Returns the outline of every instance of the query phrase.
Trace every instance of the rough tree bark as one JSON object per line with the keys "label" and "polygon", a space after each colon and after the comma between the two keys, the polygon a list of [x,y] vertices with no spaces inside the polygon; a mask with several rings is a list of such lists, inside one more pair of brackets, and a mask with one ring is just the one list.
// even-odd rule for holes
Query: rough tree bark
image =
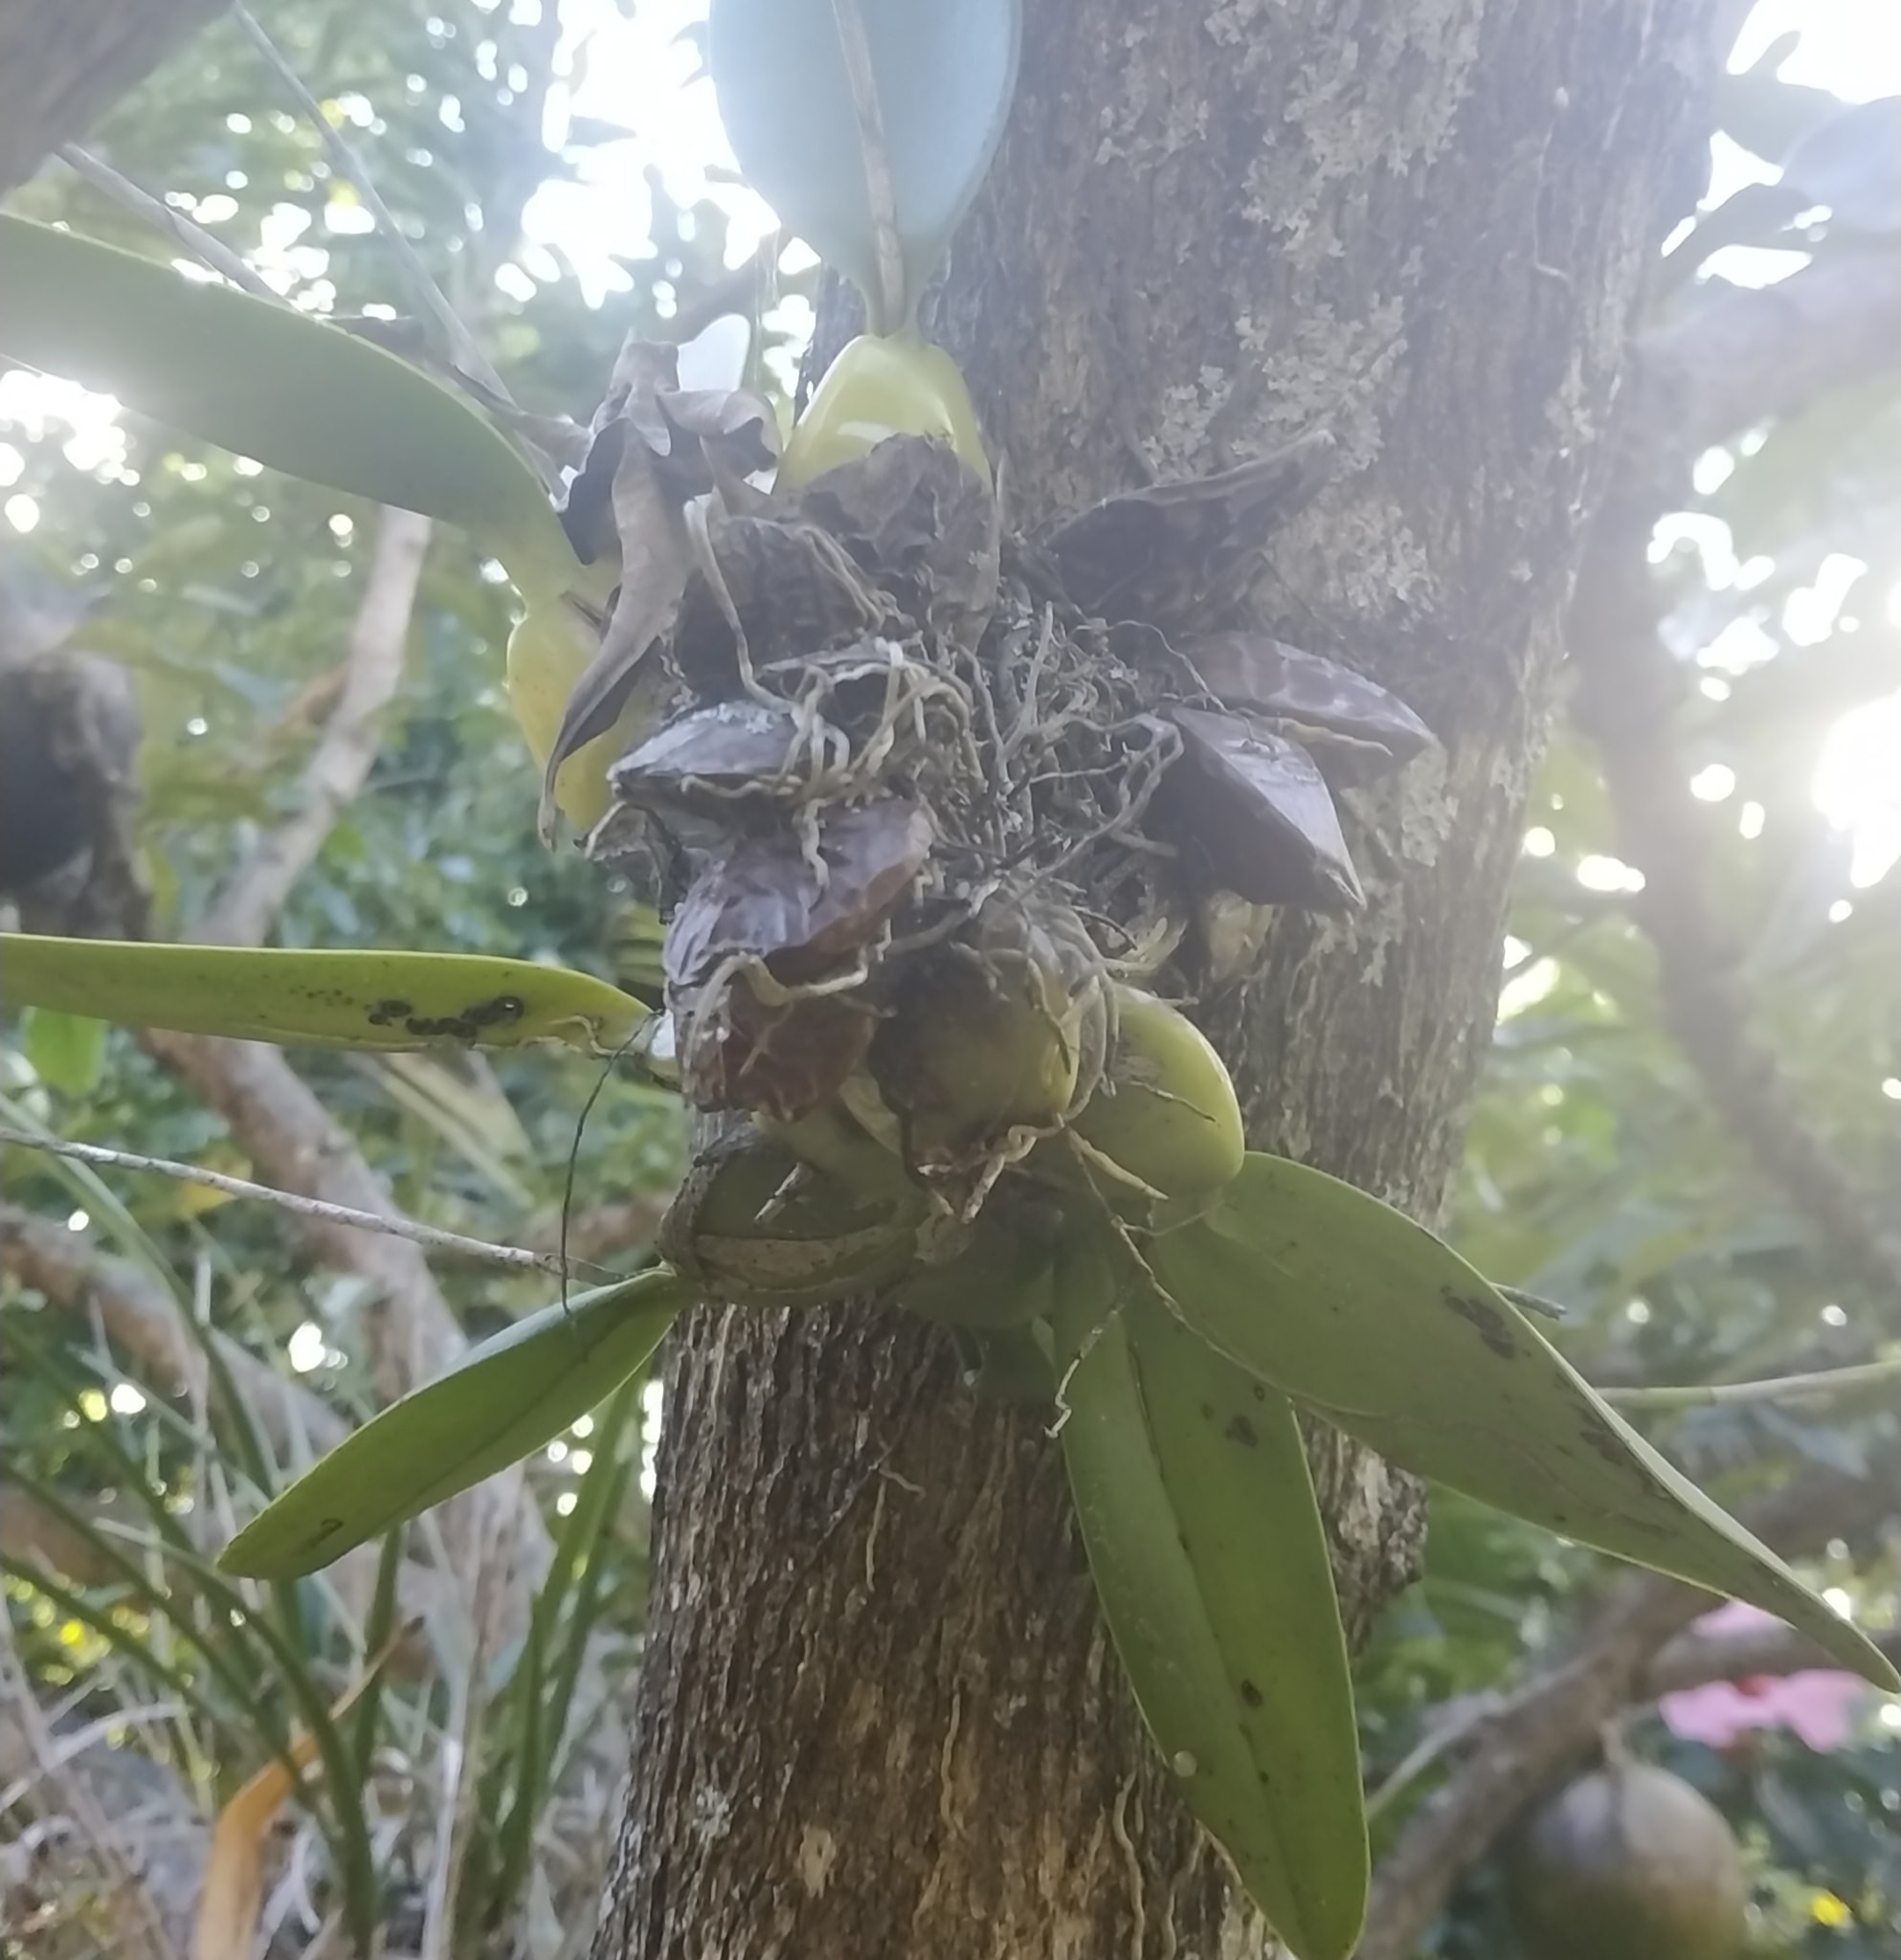
{"label": "rough tree bark", "polygon": [[82,136],[93,122],[194,30],[222,11],[228,0],[0,0],[0,194],[30,177],[52,149]]}
{"label": "rough tree bark", "polygon": [[[1344,451],[1342,480],[1278,546],[1258,595],[1276,631],[1375,674],[1424,714],[1445,749],[1354,801],[1354,848],[1371,903],[1349,926],[1286,918],[1248,983],[1208,1006],[1260,1145],[1308,1159],[1430,1218],[1455,1161],[1464,1106],[1493,1022],[1502,905],[1637,293],[1660,200],[1703,137],[1697,99],[1715,0],[1029,0],[1023,81],[990,189],[960,240],[938,320],[1008,460],[1014,520],[1028,523],[1137,479],[1196,474],[1326,422]],[[846,1310],[792,1318],[707,1310],[695,1319],[671,1360],[651,1628],[637,1713],[638,1764],[595,1960],[1257,1954],[1264,1950],[1145,1753],[1100,1635],[1040,1415],[969,1401],[940,1338]],[[1328,1434],[1313,1442],[1348,1615],[1357,1633],[1414,1568],[1421,1527],[1418,1490]]]}

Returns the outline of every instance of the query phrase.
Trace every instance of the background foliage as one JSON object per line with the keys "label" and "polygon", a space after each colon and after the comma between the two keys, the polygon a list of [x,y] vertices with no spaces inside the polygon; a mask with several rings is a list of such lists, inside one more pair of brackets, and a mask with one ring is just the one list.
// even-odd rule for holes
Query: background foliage
{"label": "background foliage", "polygon": [[[642,1584],[641,1401],[627,1395],[529,1474],[545,1534],[517,1541],[541,1584],[458,1551],[466,1523],[425,1523],[404,1555],[274,1592],[231,1592],[203,1562],[248,1494],[312,1452],[323,1410],[362,1411],[391,1384],[373,1286],[259,1210],[9,1148],[0,1159],[0,1539],[11,1647],[0,1671],[0,1928],[46,1953],[182,1949],[203,1877],[261,1886],[262,1937],[286,1955],[381,1927],[391,1951],[556,1955],[583,1949],[623,1762],[615,1686],[637,1656]],[[1597,571],[1637,590],[1659,628],[1635,679],[1582,660],[1534,805],[1510,925],[1499,1032],[1450,1226],[1456,1244],[1494,1277],[1564,1304],[1560,1345],[1594,1381],[1621,1388],[1747,1380],[1892,1356],[1901,1251],[1879,1203],[1901,1167],[1901,808],[1883,760],[1901,734],[1901,374],[1892,357],[1794,400],[1778,379],[1721,447],[1644,459],[1634,548]],[[108,414],[72,390],[0,373],[0,570],[12,618],[56,616],[135,676],[144,721],[140,837],[161,933],[187,937],[250,846],[285,818],[333,705],[379,514]],[[668,140],[573,111],[615,9],[291,0],[270,25],[526,409],[587,417],[625,330],[668,334],[734,302],[763,311],[748,365],[784,387],[804,320],[799,255],[737,286],[731,198],[682,201],[628,165]],[[615,970],[618,913],[577,858],[535,843],[531,769],[499,689],[509,597],[458,538],[433,540],[375,761],[275,924],[282,944],[442,944]],[[571,1171],[575,1242],[625,1268],[682,1161],[682,1121],[647,1090],[571,1059],[386,1065],[300,1055],[297,1069],[412,1216],[491,1238],[549,1243]],[[399,264],[272,70],[229,22],[122,105],[89,145],[323,312],[414,311]],[[1725,84],[1724,139],[1786,176],[1685,216],[1662,267],[1645,345],[1717,362],[1727,278],[1826,275],[1867,301],[1901,258],[1901,144],[1891,100],[1858,110],[1777,76],[1786,44]],[[1361,1668],[1368,1777],[1390,1843],[1451,1758],[1445,1722],[1565,1646],[1607,1579],[1599,1561],[1460,1501],[1439,1500],[1426,1580],[1389,1615]],[[1764,1951],[1875,1956],[1901,1936],[1901,1762],[1888,1710],[1863,1700],[1846,1745],[1824,1752],[1773,1728],[1714,1750],[1635,1706],[1628,1734],[1719,1802],[1752,1855]],[[1755,1399],[1653,1412],[1641,1419],[1730,1503],[1828,1476],[1843,1524],[1819,1535],[1820,1569],[1869,1622],[1895,1623],[1892,1384],[1818,1399]],[[115,1033],[96,1072],[0,1021],[0,1122],[243,1171],[248,1142],[149,1050]],[[151,251],[141,221],[55,163],[14,208]],[[1448,1957],[1502,1951],[1494,1865],[1482,1862],[1429,1942]],[[443,1266],[437,1280],[473,1334],[545,1299],[535,1282]],[[109,1281],[187,1332],[187,1392],[100,1303]],[[319,1738],[324,1771],[288,1812],[243,1801],[297,1727]],[[302,1386],[280,1417],[234,1368],[249,1354]],[[576,210],[648,241],[619,264],[590,247]]]}

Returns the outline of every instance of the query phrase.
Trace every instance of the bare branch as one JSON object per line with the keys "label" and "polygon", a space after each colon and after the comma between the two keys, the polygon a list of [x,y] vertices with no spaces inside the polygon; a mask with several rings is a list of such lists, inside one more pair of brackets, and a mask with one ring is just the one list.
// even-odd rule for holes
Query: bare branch
{"label": "bare branch", "polygon": [[400,683],[413,607],[431,533],[430,520],[411,512],[385,508],[360,606],[352,626],[340,697],[303,772],[297,812],[281,827],[260,838],[244,861],[234,871],[200,929],[212,943],[260,944],[301,876],[316,858],[337,819],[360,791],[376,757],[379,716]]}
{"label": "bare branch", "polygon": [[[1686,1632],[1674,1637],[1653,1658],[1643,1677],[1641,1699],[1650,1700],[1714,1682],[1784,1676],[1812,1671],[1840,1673],[1839,1665],[1807,1637],[1777,1622],[1721,1633]],[[1871,1641],[1891,1659],[1901,1665],[1901,1628],[1870,1633]]]}
{"label": "bare branch", "polygon": [[[185,1323],[172,1297],[136,1267],[101,1254],[85,1236],[12,1205],[0,1201],[0,1271],[44,1295],[52,1304],[69,1312],[96,1314],[111,1343],[140,1360],[149,1386],[165,1395],[184,1395],[200,1404],[209,1392],[209,1367],[201,1338]],[[324,1451],[342,1439],[347,1425],[326,1404],[277,1372],[221,1332],[207,1335],[236,1390],[275,1448],[286,1456],[306,1446]]]}
{"label": "bare branch", "polygon": [[[1622,1580],[1578,1632],[1568,1652],[1469,1725],[1470,1752],[1411,1817],[1376,1871],[1368,1926],[1355,1960],[1409,1960],[1422,1932],[1445,1904],[1464,1873],[1483,1858],[1529,1801],[1590,1750],[1603,1724],[1657,1692],[1654,1658],[1711,1605],[1708,1594],[1646,1573]],[[1857,1479],[1818,1470],[1799,1479],[1754,1510],[1746,1522],[1786,1556],[1800,1556],[1836,1536],[1853,1536],[1877,1525],[1890,1508],[1901,1448],[1889,1448]]]}
{"label": "bare branch", "polygon": [[1639,343],[1640,387],[1666,433],[1673,455],[1684,460],[1756,425],[1799,413],[1832,390],[1901,369],[1901,256],[1890,251],[1827,253],[1785,280],[1759,289],[1712,285],[1700,302],[1648,334]]}
{"label": "bare branch", "polygon": [[56,154],[78,175],[168,236],[186,252],[246,291],[276,304],[282,303],[280,297],[239,255],[170,206],[158,199],[80,146],[69,144],[61,146]]}
{"label": "bare branch", "polygon": [[197,1166],[99,1146],[90,1146],[0,1126],[0,1143],[102,1166],[147,1172],[216,1191],[233,1197],[263,1201],[295,1214],[402,1238],[428,1250],[458,1255],[465,1259],[520,1270],[543,1271],[564,1279],[574,1264],[551,1254],[496,1244],[419,1223],[405,1216],[357,1210],[289,1192]]}
{"label": "bare branch", "polygon": [[1647,571],[1644,549],[1657,505],[1641,501],[1606,509],[1579,577],[1568,635],[1579,671],[1576,718],[1599,749],[1616,825],[1616,853],[1644,875],[1644,888],[1631,898],[1632,912],[1655,947],[1663,1018],[1699,1075],[1724,1123],[1816,1229],[1819,1240],[1878,1299],[1901,1297],[1901,1246],[1876,1202],[1816,1130],[1773,1047],[1754,1033],[1750,1005],[1735,973],[1735,961],[1709,903],[1707,815],[1691,794],[1675,727],[1683,680],[1657,630],[1659,600]]}
{"label": "bare branch", "polygon": [[[570,1267],[587,1266],[603,1271],[605,1264],[652,1247],[669,1201],[665,1195],[611,1200],[573,1212],[567,1221],[565,1241]],[[521,1235],[525,1248],[554,1262],[550,1270],[557,1270],[564,1238],[559,1218],[550,1219]],[[453,1263],[462,1263],[452,1251],[444,1255]]]}
{"label": "bare branch", "polygon": [[1657,1411],[1674,1411],[1695,1407],[1738,1406],[1835,1396],[1867,1388],[1886,1386],[1901,1375],[1901,1357],[1766,1378],[1729,1383],[1678,1386],[1607,1387],[1598,1390],[1602,1399],[1619,1407]]}

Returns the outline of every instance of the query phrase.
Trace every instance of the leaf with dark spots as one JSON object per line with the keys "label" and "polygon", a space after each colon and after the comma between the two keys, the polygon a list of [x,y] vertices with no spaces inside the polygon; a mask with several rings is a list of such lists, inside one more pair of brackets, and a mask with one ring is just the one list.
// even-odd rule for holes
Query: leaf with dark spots
{"label": "leaf with dark spots", "polygon": [[1186,641],[1180,651],[1206,686],[1225,706],[1276,722],[1285,733],[1310,747],[1325,774],[1341,781],[1360,781],[1407,762],[1436,741],[1424,723],[1390,690],[1336,662],[1255,631],[1238,630],[1199,636]]}
{"label": "leaf with dark spots", "polygon": [[[709,524],[708,542],[754,668],[863,639],[887,626],[891,610],[838,541],[815,525],[780,518],[728,514]],[[724,699],[740,691],[741,679],[732,627],[725,608],[702,575],[688,582],[673,638],[673,659],[685,682],[704,698]]]}
{"label": "leaf with dark spots", "polygon": [[1257,568],[1258,557],[1271,534],[1308,504],[1332,475],[1338,458],[1331,434],[1316,429],[1281,449],[1219,475],[1121,493],[1060,523],[1042,543],[1071,600],[1085,612],[1108,620],[1139,619],[1168,631],[1219,625],[1241,600]]}
{"label": "leaf with dark spots", "polygon": [[1000,509],[995,493],[944,441],[900,434],[815,479],[797,499],[801,515],[839,540],[869,576],[894,595],[911,619],[966,646],[974,647],[994,608],[998,581]]}
{"label": "leaf with dark spots", "polygon": [[1487,1301],[1476,1296],[1463,1295],[1448,1287],[1441,1293],[1446,1306],[1474,1327],[1487,1348],[1503,1359],[1510,1360],[1515,1358],[1519,1350],[1506,1316]]}
{"label": "leaf with dark spots", "polygon": [[1213,885],[1259,904],[1292,904],[1333,913],[1363,905],[1364,900],[1340,827],[1331,794],[1315,763],[1304,748],[1245,717],[1176,707],[1164,711],[1180,732],[1184,748],[1161,781],[1152,807],[1152,822],[1158,835],[1182,846],[1190,866]]}
{"label": "leaf with dark spots", "polygon": [[898,797],[856,807],[828,809],[816,817],[819,871],[808,858],[791,826],[743,839],[727,858],[704,870],[672,917],[663,952],[671,1003],[677,1014],[694,1012],[693,995],[728,962],[755,962],[787,987],[806,984],[843,966],[876,938],[927,862],[933,835],[929,818],[920,806]]}

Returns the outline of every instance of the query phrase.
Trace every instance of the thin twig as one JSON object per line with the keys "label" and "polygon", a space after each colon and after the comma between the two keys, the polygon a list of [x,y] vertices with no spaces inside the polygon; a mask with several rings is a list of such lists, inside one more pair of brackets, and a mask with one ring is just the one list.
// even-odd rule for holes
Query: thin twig
{"label": "thin twig", "polygon": [[173,208],[160,200],[76,144],[62,145],[56,154],[70,168],[125,208],[171,237],[186,252],[239,287],[274,304],[283,304],[282,298],[239,255]]}
{"label": "thin twig", "polygon": [[378,717],[400,684],[413,607],[432,529],[429,520],[413,512],[385,508],[381,514],[374,552],[351,631],[341,696],[303,771],[295,813],[280,827],[263,835],[231,876],[204,922],[200,936],[211,942],[247,946],[260,944],[301,876],[317,858],[340,814],[356,796],[376,758]]}
{"label": "thin twig", "polygon": [[498,371],[436,281],[382,197],[368,167],[325,115],[322,104],[246,7],[235,6],[233,15],[312,122],[333,164],[357,191],[400,259],[412,285],[446,338],[453,363],[513,406],[512,399]]}
{"label": "thin twig", "polygon": [[1740,1382],[1699,1385],[1602,1388],[1597,1392],[1603,1400],[1625,1409],[1667,1411],[1714,1406],[1743,1406],[1833,1395],[1901,1379],[1901,1357],[1820,1370]]}
{"label": "thin twig", "polygon": [[112,1148],[38,1136],[0,1125],[0,1145],[11,1145],[107,1167],[149,1172],[217,1191],[231,1197],[260,1200],[297,1214],[402,1239],[425,1248],[508,1268],[538,1271],[564,1278],[569,1266],[559,1256],[492,1243],[403,1218],[358,1210],[297,1194],[192,1165]]}

